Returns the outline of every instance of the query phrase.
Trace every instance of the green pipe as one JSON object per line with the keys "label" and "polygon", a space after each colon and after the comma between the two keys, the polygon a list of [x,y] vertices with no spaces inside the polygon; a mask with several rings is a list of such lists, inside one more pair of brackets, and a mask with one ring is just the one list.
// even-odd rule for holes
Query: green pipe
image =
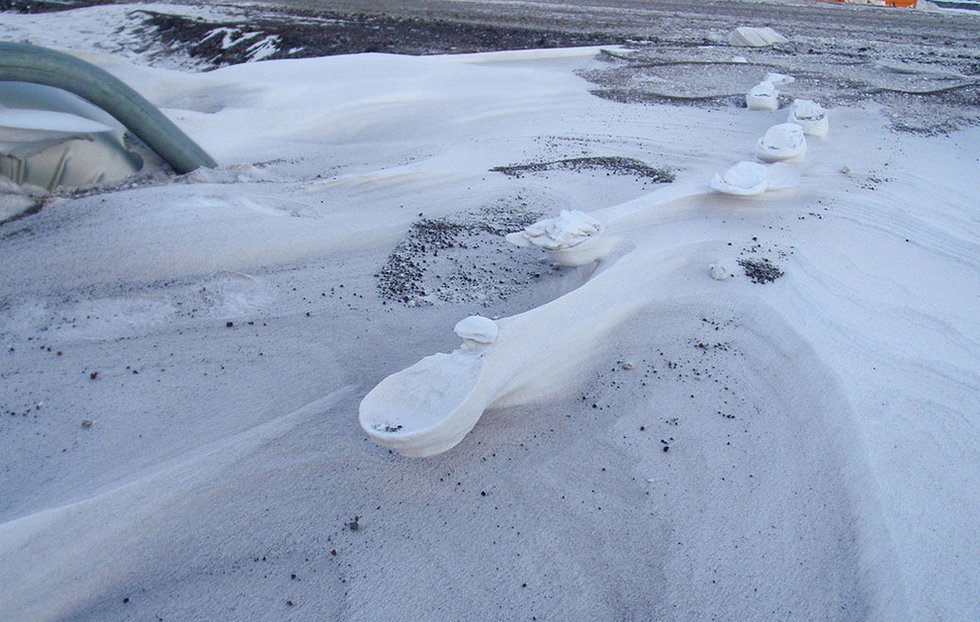
{"label": "green pipe", "polygon": [[126,84],[100,68],[69,55],[34,45],[0,42],[0,81],[15,81],[41,84],[69,91],[94,104],[109,113],[154,151],[180,175],[202,167],[216,168],[217,164],[207,153],[154,106]]}

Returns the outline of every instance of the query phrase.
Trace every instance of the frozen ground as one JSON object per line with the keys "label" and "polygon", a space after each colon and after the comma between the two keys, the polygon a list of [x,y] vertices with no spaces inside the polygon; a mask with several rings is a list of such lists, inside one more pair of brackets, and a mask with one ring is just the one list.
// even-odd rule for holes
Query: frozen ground
{"label": "frozen ground", "polygon": [[[975,101],[928,97],[902,106],[872,89],[930,90],[938,84],[975,88],[977,47],[954,30],[946,49],[834,33],[842,50],[879,49],[849,66],[806,21],[794,22],[788,47],[753,51],[721,45],[722,30],[705,30],[705,47],[660,45],[414,57],[368,54],[262,62],[194,73],[163,68],[155,51],[120,56],[128,30],[113,30],[133,7],[109,6],[47,16],[0,14],[0,35],[71,49],[126,80],[158,105],[217,159],[222,167],[174,179],[158,173],[106,192],[63,193],[0,228],[0,597],[10,620],[464,619],[745,619],[977,619],[978,549],[980,286],[975,181],[980,155]],[[499,319],[517,389],[492,407],[458,447],[430,459],[406,459],[373,443],[357,424],[358,402],[382,379],[433,353],[455,349],[454,323],[472,313]],[[753,157],[755,142],[788,111],[750,112],[724,97],[743,93],[773,70],[797,75],[782,94],[816,100],[829,110],[831,131],[792,166],[793,186],[749,199],[712,194],[711,175]],[[617,244],[601,261],[557,268],[539,250],[509,246],[502,235],[563,210],[581,210],[600,220]],[[736,71],[698,72],[670,63],[725,63],[743,55]],[[694,91],[710,98],[694,106],[663,97]],[[931,50],[943,56],[936,65],[919,62]]]}

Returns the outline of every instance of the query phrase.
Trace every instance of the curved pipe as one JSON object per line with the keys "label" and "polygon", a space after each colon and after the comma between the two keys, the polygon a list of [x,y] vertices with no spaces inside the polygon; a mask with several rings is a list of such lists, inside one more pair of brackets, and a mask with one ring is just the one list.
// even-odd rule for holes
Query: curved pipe
{"label": "curved pipe", "polygon": [[63,53],[32,45],[0,42],[0,81],[14,81],[36,83],[69,91],[98,106],[114,117],[153,150],[179,174],[187,173],[201,167],[215,168],[217,164],[206,152],[147,100],[121,81],[105,71],[89,63]]}

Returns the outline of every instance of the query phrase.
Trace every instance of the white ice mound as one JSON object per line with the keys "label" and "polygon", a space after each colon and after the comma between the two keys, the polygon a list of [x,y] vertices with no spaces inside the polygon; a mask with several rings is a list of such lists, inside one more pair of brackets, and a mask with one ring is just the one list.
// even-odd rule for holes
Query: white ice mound
{"label": "white ice mound", "polygon": [[481,354],[460,349],[448,354],[440,353],[426,357],[411,367],[387,377],[363,398],[359,407],[359,423],[367,434],[378,443],[409,457],[428,457],[448,450],[460,442],[480,418],[487,404],[486,396],[476,395],[486,358]]}
{"label": "white ice mound", "polygon": [[802,127],[795,123],[784,123],[770,127],[763,138],[759,140],[756,149],[756,154],[759,159],[768,162],[775,162],[800,157],[805,154],[807,147]]}
{"label": "white ice mound", "polygon": [[763,81],[752,88],[746,95],[745,100],[747,108],[751,110],[765,110],[772,111],[778,109],[778,92],[773,83]]}
{"label": "white ice mound", "polygon": [[813,136],[822,137],[828,133],[829,129],[829,121],[826,111],[818,104],[809,100],[796,99],[791,106],[788,115],[788,122],[797,124],[801,126],[804,134]]}
{"label": "white ice mound", "polygon": [[728,262],[719,261],[709,265],[709,273],[712,279],[719,281],[724,281],[733,277],[736,271],[732,265]]}
{"label": "white ice mound", "polygon": [[739,46],[760,47],[764,47],[779,43],[786,43],[788,39],[769,27],[743,27],[737,28],[729,34],[728,40],[731,45]]}
{"label": "white ice mound", "polygon": [[716,173],[711,181],[711,189],[727,194],[742,196],[752,196],[764,193],[768,187],[767,167],[756,162],[742,161],[720,174]]}
{"label": "white ice mound", "polygon": [[576,246],[589,239],[602,234],[602,225],[596,219],[585,213],[577,210],[562,210],[559,216],[539,221],[529,226],[520,232],[512,233],[506,236],[507,241],[521,247],[536,246],[551,251],[562,250]]}
{"label": "white ice mound", "polygon": [[485,349],[494,343],[498,334],[498,325],[492,320],[485,317],[475,315],[464,318],[455,325],[454,332],[464,341],[462,349],[475,350]]}
{"label": "white ice mound", "polygon": [[779,86],[787,85],[795,82],[795,78],[786,74],[774,73],[768,73],[764,79],[764,82],[768,82],[774,85]]}

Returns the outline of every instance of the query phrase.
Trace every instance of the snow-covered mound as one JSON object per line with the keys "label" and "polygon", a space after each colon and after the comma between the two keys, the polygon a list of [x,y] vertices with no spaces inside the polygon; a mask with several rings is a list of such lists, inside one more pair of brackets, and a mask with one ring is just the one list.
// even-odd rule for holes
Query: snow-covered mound
{"label": "snow-covered mound", "polygon": [[802,157],[806,152],[807,146],[802,127],[795,123],[785,123],[771,126],[757,143],[756,154],[759,159],[768,162],[777,162]]}
{"label": "snow-covered mound", "polygon": [[750,89],[745,97],[746,106],[750,110],[776,110],[778,107],[778,92],[774,84],[767,81],[763,81]]}
{"label": "snow-covered mound", "polygon": [[818,104],[810,100],[796,99],[791,106],[788,115],[787,123],[796,123],[802,127],[804,134],[812,136],[821,137],[826,136],[829,130],[829,120],[826,111]]}
{"label": "snow-covered mound", "polygon": [[507,240],[515,245],[525,247],[534,246],[553,251],[567,249],[575,246],[602,233],[602,226],[600,222],[584,212],[576,210],[562,210],[559,216],[541,220],[527,227],[522,231],[507,235]]}
{"label": "snow-covered mound", "polygon": [[767,170],[765,166],[756,162],[742,161],[722,173],[716,173],[711,180],[711,187],[715,190],[723,193],[744,196],[752,196],[764,193],[768,187],[768,179]]}

